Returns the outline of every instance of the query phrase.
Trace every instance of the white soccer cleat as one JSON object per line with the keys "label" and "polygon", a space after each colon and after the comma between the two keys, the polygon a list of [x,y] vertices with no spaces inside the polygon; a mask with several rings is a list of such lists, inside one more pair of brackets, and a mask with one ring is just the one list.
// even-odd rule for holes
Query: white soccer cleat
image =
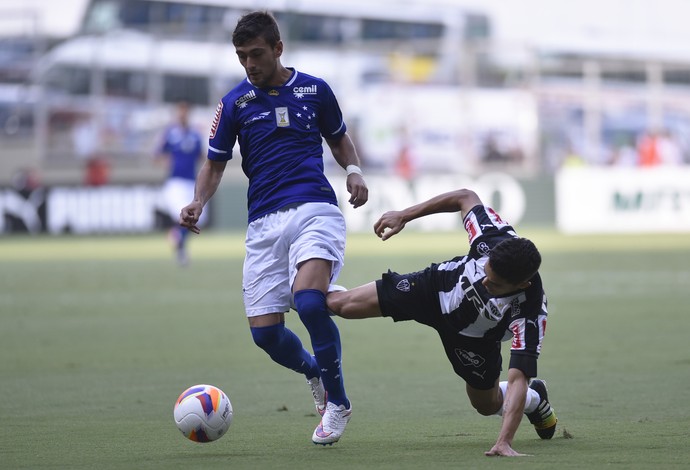
{"label": "white soccer cleat", "polygon": [[347,424],[351,418],[352,410],[352,406],[347,410],[344,405],[337,405],[328,401],[325,414],[313,433],[312,440],[315,444],[327,445],[331,445],[339,440],[343,433]]}
{"label": "white soccer cleat", "polygon": [[327,393],[324,388],[323,384],[320,377],[316,377],[307,380],[307,383],[310,387],[314,400],[316,410],[319,415],[323,416],[326,410],[327,404]]}

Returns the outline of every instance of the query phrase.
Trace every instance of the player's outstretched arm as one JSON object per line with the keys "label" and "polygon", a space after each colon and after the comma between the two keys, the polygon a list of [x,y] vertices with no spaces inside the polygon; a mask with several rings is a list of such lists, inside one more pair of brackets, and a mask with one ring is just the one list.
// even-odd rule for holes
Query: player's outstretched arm
{"label": "player's outstretched arm", "polygon": [[461,212],[463,218],[474,206],[482,204],[482,202],[474,191],[467,189],[461,189],[438,195],[424,202],[409,207],[400,211],[393,211],[385,213],[374,225],[374,230],[377,236],[385,240],[399,232],[404,228],[406,223],[412,220],[429,215],[438,213],[455,212]]}
{"label": "player's outstretched arm", "polygon": [[211,198],[216,191],[222,178],[227,162],[223,161],[219,162],[218,161],[206,160],[199,172],[196,179],[194,199],[186,206],[181,209],[179,224],[194,233],[200,233],[200,229],[197,225],[205,205]]}

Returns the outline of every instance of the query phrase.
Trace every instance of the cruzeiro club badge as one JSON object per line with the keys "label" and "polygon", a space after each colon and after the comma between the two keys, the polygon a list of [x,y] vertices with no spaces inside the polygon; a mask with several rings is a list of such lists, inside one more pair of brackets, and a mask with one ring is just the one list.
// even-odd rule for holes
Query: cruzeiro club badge
{"label": "cruzeiro club badge", "polygon": [[278,127],[286,127],[290,126],[289,118],[288,109],[287,107],[276,107],[275,110],[276,118],[276,122]]}

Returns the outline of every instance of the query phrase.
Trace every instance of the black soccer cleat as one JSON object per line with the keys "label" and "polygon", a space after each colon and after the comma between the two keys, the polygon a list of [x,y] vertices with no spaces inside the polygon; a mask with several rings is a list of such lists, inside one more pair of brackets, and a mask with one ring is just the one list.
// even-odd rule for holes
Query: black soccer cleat
{"label": "black soccer cleat", "polygon": [[544,380],[534,379],[530,383],[529,387],[537,392],[540,397],[540,401],[535,411],[526,414],[531,424],[533,424],[537,433],[541,439],[551,439],[555,433],[557,421],[556,415],[548,400],[548,392]]}

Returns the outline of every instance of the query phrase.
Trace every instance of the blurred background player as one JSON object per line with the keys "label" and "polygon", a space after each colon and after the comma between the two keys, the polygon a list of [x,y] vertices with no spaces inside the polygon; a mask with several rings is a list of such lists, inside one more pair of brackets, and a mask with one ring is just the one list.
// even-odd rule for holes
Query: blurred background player
{"label": "blurred background player", "polygon": [[[482,415],[500,414],[504,419],[496,443],[485,455],[492,456],[521,456],[511,446],[524,412],[542,439],[549,439],[554,435],[557,419],[549,402],[545,383],[537,378],[537,363],[546,327],[546,298],[538,271],[542,257],[531,241],[517,236],[513,228],[492,209],[483,205],[477,194],[468,189],[445,193],[401,211],[386,212],[374,225],[375,233],[384,240],[400,232],[409,221],[432,214],[448,212],[461,212],[470,243],[470,253],[429,267],[422,271],[406,274],[388,271],[381,279],[348,291],[329,293],[327,306],[334,314],[347,318],[391,317],[395,322],[412,320],[431,327],[437,331],[453,369],[466,383],[466,392],[474,408]],[[507,382],[498,382],[502,368],[501,341],[512,340]]]}
{"label": "blurred background player", "polygon": [[[359,167],[359,158],[347,130],[336,98],[326,81],[281,65],[283,46],[275,19],[267,12],[253,12],[239,19],[232,39],[239,60],[248,76],[223,98],[217,108],[210,135],[208,158],[198,174],[194,200],[181,211],[180,224],[199,234],[198,222],[203,208],[217,189],[235,143],[239,142],[243,170],[249,179],[246,254],[243,272],[243,288],[245,308],[254,342],[276,362],[305,376],[312,390],[317,410],[322,417],[312,436],[313,443],[327,445],[339,440],[351,416],[352,406],[345,392],[341,367],[341,343],[338,329],[326,309],[326,295],[330,283],[336,279],[343,264],[346,231],[344,218],[339,208],[334,190],[324,174],[323,139],[327,142],[338,164],[347,171],[346,187],[351,196],[349,202],[356,208],[368,202],[368,191]],[[310,336],[314,357],[304,348],[299,338],[285,326],[285,314],[293,304]]]}
{"label": "blurred background player", "polygon": [[187,266],[189,259],[186,245],[189,232],[183,227],[178,225],[180,209],[193,198],[197,164],[202,160],[203,154],[202,136],[198,131],[191,127],[189,119],[190,109],[188,102],[179,102],[176,106],[176,121],[166,129],[155,159],[168,165],[168,177],[163,189],[163,195],[167,212],[173,224],[168,233],[168,237],[175,249],[177,261],[181,266]]}

